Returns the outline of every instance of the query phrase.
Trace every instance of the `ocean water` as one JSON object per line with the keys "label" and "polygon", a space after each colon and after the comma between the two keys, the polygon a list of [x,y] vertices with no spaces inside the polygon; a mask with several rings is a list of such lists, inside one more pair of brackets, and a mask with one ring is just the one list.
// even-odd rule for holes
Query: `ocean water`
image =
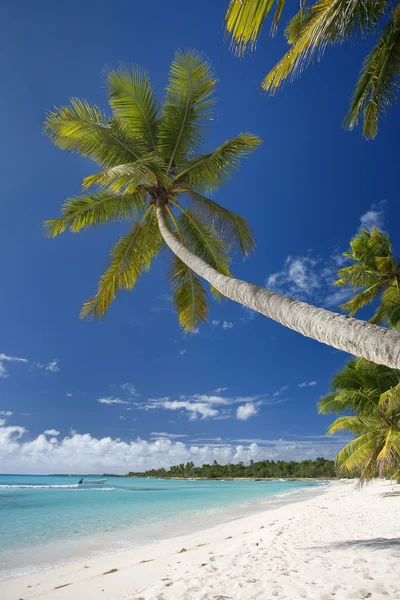
{"label": "ocean water", "polygon": [[275,506],[279,503],[296,501],[308,494],[316,492],[320,482],[250,481],[183,481],[150,479],[108,478],[103,485],[79,486],[77,476],[64,476],[0,475],[0,578],[5,578],[101,554],[121,551],[146,543],[155,543],[159,540],[203,529],[213,525]]}

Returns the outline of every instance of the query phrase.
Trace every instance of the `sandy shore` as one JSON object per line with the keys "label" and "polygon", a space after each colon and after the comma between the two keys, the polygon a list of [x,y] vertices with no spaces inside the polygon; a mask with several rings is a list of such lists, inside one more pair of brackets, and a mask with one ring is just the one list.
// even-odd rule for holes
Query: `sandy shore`
{"label": "sandy shore", "polygon": [[158,544],[60,567],[0,583],[0,599],[5,600],[56,599],[63,600],[219,600],[284,599],[297,600],[301,598],[325,600],[364,599],[400,599],[400,486],[378,481],[359,492],[353,482],[339,482],[331,485],[320,495],[308,500],[233,521],[196,534],[162,541]]}

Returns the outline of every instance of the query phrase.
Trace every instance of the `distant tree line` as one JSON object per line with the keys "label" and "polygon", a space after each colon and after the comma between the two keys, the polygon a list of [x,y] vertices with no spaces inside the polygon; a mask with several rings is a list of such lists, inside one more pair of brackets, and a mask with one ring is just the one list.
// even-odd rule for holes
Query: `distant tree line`
{"label": "distant tree line", "polygon": [[229,463],[225,465],[220,465],[214,460],[213,464],[204,464],[200,467],[196,467],[193,462],[173,466],[168,470],[164,468],[157,469],[153,469],[143,472],[129,472],[128,476],[134,477],[181,478],[205,478],[209,479],[242,478],[329,478],[336,477],[335,462],[320,457],[313,460],[305,460],[301,462],[289,461],[271,461],[267,460],[258,462],[250,461],[249,465],[245,465],[242,461],[236,464]]}

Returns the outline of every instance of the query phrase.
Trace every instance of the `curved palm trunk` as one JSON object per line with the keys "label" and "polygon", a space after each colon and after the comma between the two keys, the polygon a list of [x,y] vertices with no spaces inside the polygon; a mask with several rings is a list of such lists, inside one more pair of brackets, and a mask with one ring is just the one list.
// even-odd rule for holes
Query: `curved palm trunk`
{"label": "curved palm trunk", "polygon": [[400,368],[400,333],[356,319],[351,318],[286,297],[269,290],[244,281],[222,275],[178,241],[168,227],[163,205],[157,201],[157,217],[160,231],[167,245],[187,266],[217,289],[223,295],[266,316],[303,335],[356,356],[394,368]]}

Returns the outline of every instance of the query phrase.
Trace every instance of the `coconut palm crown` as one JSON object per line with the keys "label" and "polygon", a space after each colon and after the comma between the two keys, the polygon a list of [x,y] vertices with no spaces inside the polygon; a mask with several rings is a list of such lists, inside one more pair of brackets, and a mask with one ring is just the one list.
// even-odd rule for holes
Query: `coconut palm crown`
{"label": "coconut palm crown", "polygon": [[[126,65],[104,72],[111,114],[111,118],[85,100],[72,99],[70,105],[57,108],[47,114],[44,125],[44,133],[59,147],[92,159],[101,170],[84,178],[81,195],[67,199],[62,206],[62,216],[45,222],[45,230],[52,238],[68,230],[74,232],[112,222],[129,221],[129,230],[117,240],[110,252],[109,263],[99,282],[96,295],[83,304],[81,318],[103,317],[111,304],[121,290],[133,288],[141,274],[149,269],[152,261],[162,250],[168,251],[159,230],[155,207],[162,205],[171,231],[187,247],[222,274],[230,276],[230,252],[239,249],[244,257],[255,248],[253,237],[247,221],[207,197],[229,180],[244,158],[258,147],[261,141],[255,134],[243,133],[227,141],[211,152],[200,153],[204,143],[203,132],[205,123],[212,118],[216,80],[210,65],[202,55],[194,51],[177,52],[173,60],[163,104],[159,105],[147,74],[139,67]],[[176,256],[170,253],[168,277],[173,290],[173,301],[184,331],[190,331],[207,318],[207,295],[199,278]],[[219,300],[220,294],[211,288],[214,296]]]}
{"label": "coconut palm crown", "polygon": [[[351,38],[361,39],[373,36],[381,25],[378,39],[364,60],[351,100],[349,110],[344,120],[344,127],[351,130],[362,120],[364,137],[371,139],[377,134],[379,119],[396,99],[400,75],[400,4],[392,0],[319,0],[312,2],[300,1],[300,6],[298,11],[289,22],[285,30],[285,36],[290,48],[264,78],[261,84],[263,90],[273,95],[286,81],[291,81],[297,76],[315,59],[319,60],[328,45],[341,44]],[[272,12],[271,35],[275,34],[286,3],[285,0],[230,0],[225,20],[227,34],[231,37],[233,50],[241,56],[249,49],[253,50],[267,18]]]}
{"label": "coconut palm crown", "polygon": [[319,414],[346,413],[333,422],[328,430],[328,435],[340,431],[347,431],[356,436],[338,454],[336,461],[339,470],[345,475],[359,474],[361,484],[377,476],[400,479],[400,371],[362,359],[350,361],[333,379],[330,392],[319,401]]}
{"label": "coconut palm crown", "polygon": [[384,323],[395,329],[400,329],[400,262],[394,258],[390,237],[374,226],[371,231],[363,229],[354,237],[350,244],[350,251],[342,254],[353,263],[339,270],[339,278],[335,281],[335,285],[351,287],[359,292],[351,300],[341,306],[352,316],[360,309],[379,297],[379,304],[370,322],[377,324]]}

